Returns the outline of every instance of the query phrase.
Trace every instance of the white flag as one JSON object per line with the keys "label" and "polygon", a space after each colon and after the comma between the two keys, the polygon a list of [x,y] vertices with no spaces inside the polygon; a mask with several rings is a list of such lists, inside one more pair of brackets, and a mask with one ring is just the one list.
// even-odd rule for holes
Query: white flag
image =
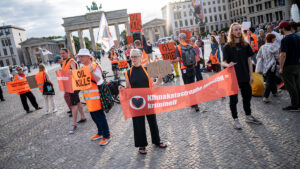
{"label": "white flag", "polygon": [[39,48],[41,51],[43,56],[49,54],[53,54],[51,52],[46,49]]}
{"label": "white flag", "polygon": [[114,44],[114,43],[109,27],[105,16],[103,12],[102,15],[100,22],[98,35],[97,40],[101,45],[102,47],[102,49],[104,49],[107,53],[110,49]]}

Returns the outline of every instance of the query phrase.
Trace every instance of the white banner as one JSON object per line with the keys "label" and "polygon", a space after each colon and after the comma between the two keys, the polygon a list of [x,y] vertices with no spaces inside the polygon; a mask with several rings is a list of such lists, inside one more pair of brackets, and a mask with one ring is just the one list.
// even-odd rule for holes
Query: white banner
{"label": "white banner", "polygon": [[99,31],[97,40],[101,45],[103,50],[104,49],[107,53],[110,49],[114,44],[113,38],[110,31],[106,18],[103,12],[102,15],[100,22],[99,29]]}

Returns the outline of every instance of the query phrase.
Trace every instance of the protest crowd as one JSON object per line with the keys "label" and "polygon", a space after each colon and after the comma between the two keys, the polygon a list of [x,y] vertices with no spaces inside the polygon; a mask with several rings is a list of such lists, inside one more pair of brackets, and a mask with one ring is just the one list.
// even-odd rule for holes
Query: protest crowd
{"label": "protest crowd", "polygon": [[[237,23],[232,23],[228,32],[212,32],[209,38],[211,49],[208,60],[204,59],[204,40],[200,35],[192,37],[188,31],[182,30],[177,38],[158,46],[162,55],[159,57],[153,54],[153,46],[145,37],[141,28],[139,30],[139,38],[127,36],[127,45],[112,46],[106,53],[102,53],[102,57],[107,56],[110,60],[114,80],[119,82],[124,75],[123,85],[117,85],[117,92],[125,115],[130,109],[124,110],[127,104],[137,111],[149,107],[144,105],[143,99],[138,97],[126,100],[125,95],[131,92],[155,91],[166,77],[181,78],[185,86],[200,85],[206,76],[217,76],[224,71],[235,72],[232,82],[236,84],[235,93],[231,94],[227,91],[216,90],[216,99],[224,99],[229,95],[229,105],[233,121],[233,127],[238,130],[242,130],[242,126],[239,121],[237,107],[239,90],[242,97],[243,108],[246,116],[246,122],[261,125],[261,121],[253,115],[251,107],[251,96],[262,96],[262,104],[266,104],[272,101],[271,94],[275,97],[280,97],[281,90],[287,90],[292,104],[283,106],[282,111],[300,111],[300,23],[283,21],[275,27],[268,25],[265,30],[251,27],[243,31],[241,24]],[[85,104],[97,128],[94,135],[89,138],[93,141],[100,140],[99,144],[105,146],[111,141],[113,135],[110,131],[105,113],[109,112],[114,105],[113,92],[106,80],[107,71],[101,68],[101,57],[97,58],[87,49],[81,49],[74,56],[67,48],[62,48],[59,56],[54,57],[54,62],[61,65],[60,69],[56,72],[60,90],[64,92],[64,99],[68,108],[68,114],[73,120],[69,130],[70,135],[76,133],[79,124],[87,121],[84,111]],[[57,113],[54,97],[56,91],[43,63],[38,66],[39,71],[34,77],[37,86],[44,99],[44,108],[40,107],[41,100],[36,100],[26,80],[27,69],[23,66],[18,66],[14,81],[7,83],[10,94],[15,93],[19,95],[24,109],[27,113],[32,113],[27,102],[27,98],[36,110],[43,109],[46,114]],[[156,110],[137,113],[130,113],[133,122],[134,144],[140,154],[147,154],[147,143],[145,117],[148,121],[153,144],[160,148],[167,148],[167,144],[161,141],[158,124],[156,118]],[[154,65],[164,61],[170,68],[169,72],[163,75],[158,71],[153,70]],[[185,107],[190,107],[197,112],[201,112],[200,103],[186,103]],[[5,100],[0,87],[0,96],[1,102]],[[153,104],[152,108],[156,109],[162,112],[159,107]],[[80,92],[84,99],[84,103],[80,98]],[[78,116],[79,111],[80,121]]]}

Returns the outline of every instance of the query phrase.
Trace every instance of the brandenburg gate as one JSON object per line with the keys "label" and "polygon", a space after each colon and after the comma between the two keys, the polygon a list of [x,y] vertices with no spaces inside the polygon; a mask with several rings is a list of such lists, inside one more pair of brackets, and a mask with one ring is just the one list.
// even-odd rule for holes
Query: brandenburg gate
{"label": "brandenburg gate", "polygon": [[80,44],[80,48],[86,48],[86,46],[84,42],[83,31],[84,30],[88,29],[89,31],[93,50],[96,51],[96,43],[93,29],[95,28],[99,28],[99,25],[102,14],[104,12],[109,26],[114,26],[118,41],[120,40],[120,37],[119,24],[124,24],[127,33],[130,33],[129,16],[127,13],[127,9],[123,9],[121,10],[109,11],[107,12],[101,11],[88,13],[84,15],[71,17],[63,18],[63,22],[62,26],[64,27],[66,34],[67,42],[67,46],[75,55],[75,47],[72,32],[77,31],[78,33],[79,40]]}

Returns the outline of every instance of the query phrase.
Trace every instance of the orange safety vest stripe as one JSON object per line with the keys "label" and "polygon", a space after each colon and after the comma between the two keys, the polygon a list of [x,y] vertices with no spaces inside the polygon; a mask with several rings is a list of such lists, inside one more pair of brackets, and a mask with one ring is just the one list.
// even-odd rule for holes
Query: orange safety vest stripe
{"label": "orange safety vest stripe", "polygon": [[[181,69],[186,69],[187,67],[183,65],[182,56],[181,46],[179,45],[177,45],[177,47],[179,51],[181,60],[179,61],[180,65],[180,69],[183,70]],[[189,45],[186,43],[181,44],[184,46],[185,46]]]}
{"label": "orange safety vest stripe", "polygon": [[146,50],[143,50],[142,55],[142,59],[141,64],[143,67],[147,67],[148,63],[148,57],[145,51]]}
{"label": "orange safety vest stripe", "polygon": [[115,52],[113,54],[112,52],[110,56],[111,62],[111,64],[118,63],[118,58]]}
{"label": "orange safety vest stripe", "polygon": [[[152,86],[152,80],[149,76],[145,68],[141,65],[143,70],[144,70],[145,73],[148,79],[149,87],[150,89]],[[125,76],[126,78],[129,82],[129,88],[131,88],[130,79],[129,81],[128,71],[125,71]],[[132,71],[133,67],[131,67],[129,71],[130,71],[130,77],[132,75]]]}
{"label": "orange safety vest stripe", "polygon": [[43,92],[43,85],[45,81],[45,72],[41,72],[43,71],[39,72],[35,75],[35,78],[39,89],[42,94]]}
{"label": "orange safety vest stripe", "polygon": [[[91,88],[82,91],[84,99],[85,99],[86,103],[87,106],[89,111],[92,112],[97,111],[102,109],[101,103],[100,100],[100,95],[98,87],[96,83],[93,83],[96,81],[91,72],[91,76],[92,84]],[[91,63],[93,67],[93,71],[95,71],[96,68],[99,68],[101,70],[97,64],[93,62],[94,63]]]}

